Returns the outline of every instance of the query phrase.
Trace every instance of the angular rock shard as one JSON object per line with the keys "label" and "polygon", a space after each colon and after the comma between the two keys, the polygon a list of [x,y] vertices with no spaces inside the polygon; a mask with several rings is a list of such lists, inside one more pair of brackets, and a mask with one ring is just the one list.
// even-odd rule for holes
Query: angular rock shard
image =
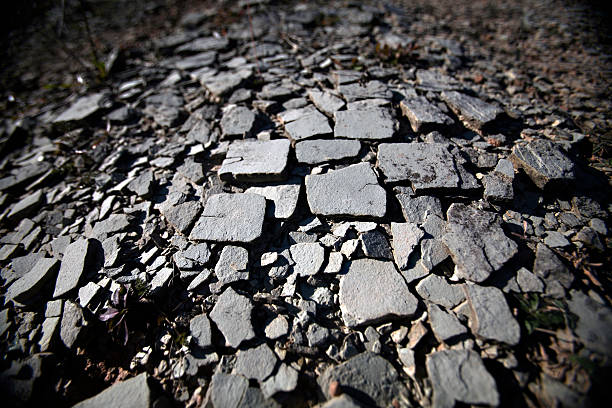
{"label": "angular rock shard", "polygon": [[373,140],[388,139],[392,137],[395,131],[395,123],[388,110],[384,109],[366,109],[364,110],[348,110],[335,112],[334,116],[335,120],[334,135],[337,139],[340,137],[354,139],[362,139]]}
{"label": "angular rock shard", "polygon": [[526,145],[516,145],[510,158],[516,167],[524,169],[535,185],[542,189],[548,188],[563,187],[575,180],[575,164],[562,150],[559,146],[548,140],[543,140],[539,139],[531,142]]}
{"label": "angular rock shard", "polygon": [[236,348],[244,341],[254,338],[255,336],[251,322],[251,315],[253,306],[249,299],[237,293],[230,287],[224,291],[218,299],[209,316],[217,326],[225,338],[227,345],[231,347]]}
{"label": "angular rock shard", "polygon": [[259,195],[239,193],[235,194],[221,193],[209,197],[201,216],[191,231],[190,239],[195,240],[226,242],[251,242],[260,237],[262,233],[266,205],[265,198]]}
{"label": "angular rock shard", "polygon": [[401,101],[400,105],[403,115],[409,119],[412,128],[415,132],[419,132],[423,128],[430,128],[433,126],[442,126],[451,125],[455,122],[440,110],[437,106],[428,101],[425,97],[420,96],[406,99]]}
{"label": "angular rock shard", "polygon": [[322,215],[344,215],[382,217],[386,212],[386,192],[379,184],[374,172],[368,163],[360,163],[338,170],[333,170],[323,175],[308,175],[305,180],[308,204],[313,214]]}
{"label": "angular rock shard", "polygon": [[445,91],[440,95],[447,104],[464,122],[467,126],[477,130],[481,129],[486,125],[495,120],[504,110],[495,105],[490,104],[479,99],[465,94],[454,91]]}
{"label": "angular rock shard", "polygon": [[100,393],[73,406],[73,408],[101,408],[105,407],[128,408],[147,408],[151,406],[151,393],[147,381],[147,374],[146,372],[132,378],[121,382],[118,382]]}
{"label": "angular rock shard", "polygon": [[[341,278],[339,297],[343,321],[347,326],[352,327],[389,320],[395,317],[411,317],[416,311],[418,300],[412,295],[402,277],[397,271],[393,263],[369,259],[360,259],[352,262],[348,268],[348,273]],[[377,296],[371,296],[374,292]]]}

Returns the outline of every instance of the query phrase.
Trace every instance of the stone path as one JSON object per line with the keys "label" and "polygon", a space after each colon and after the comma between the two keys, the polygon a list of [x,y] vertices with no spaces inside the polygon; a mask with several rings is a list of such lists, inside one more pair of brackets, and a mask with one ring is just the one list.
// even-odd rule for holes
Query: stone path
{"label": "stone path", "polygon": [[14,123],[11,135],[29,134],[31,144],[4,150],[0,168],[0,257],[3,300],[0,315],[3,362],[0,383],[10,402],[20,406],[47,398],[64,406],[157,406],[169,402],[188,407],[333,406],[454,407],[457,403],[496,406],[511,400],[534,406],[590,401],[594,393],[586,367],[609,368],[612,314],[604,261],[609,259],[610,186],[607,179],[586,165],[583,134],[569,140],[552,137],[544,129],[570,127],[569,121],[552,121],[557,109],[507,93],[495,77],[467,81],[472,68],[461,44],[443,36],[414,39],[401,10],[372,3],[342,7],[245,1],[236,6],[242,12],[221,32],[214,31],[207,12],[187,15],[173,34],[154,40],[153,49],[125,56],[124,69],[113,73],[104,89],[84,91],[32,117],[29,125]]}

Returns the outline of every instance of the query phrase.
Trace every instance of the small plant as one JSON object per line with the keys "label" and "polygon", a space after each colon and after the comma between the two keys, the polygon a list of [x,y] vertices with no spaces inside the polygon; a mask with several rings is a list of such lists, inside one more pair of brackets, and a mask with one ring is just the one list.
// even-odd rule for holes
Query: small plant
{"label": "small plant", "polygon": [[146,282],[143,286],[143,281],[136,281],[134,284],[135,291],[130,285],[121,285],[112,293],[109,307],[103,309],[101,313],[98,317],[101,321],[106,322],[111,333],[123,339],[123,345],[127,344],[129,336],[129,332],[127,322],[128,315],[130,308],[130,299],[135,296],[140,300],[146,293]]}
{"label": "small plant", "polygon": [[562,302],[556,299],[544,298],[536,294],[530,293],[529,294],[519,295],[516,296],[521,311],[523,315],[523,323],[526,330],[529,335],[536,331],[540,331],[547,332],[553,330],[562,329],[569,325],[572,326],[573,320],[568,312],[567,313]]}

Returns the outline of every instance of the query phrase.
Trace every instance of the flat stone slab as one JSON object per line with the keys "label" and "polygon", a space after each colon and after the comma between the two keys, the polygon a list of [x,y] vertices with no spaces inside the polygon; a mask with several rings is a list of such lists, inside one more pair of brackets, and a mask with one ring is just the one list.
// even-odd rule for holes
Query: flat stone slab
{"label": "flat stone slab", "polygon": [[7,290],[5,296],[7,300],[11,299],[21,303],[22,303],[37,295],[47,282],[54,277],[58,270],[59,266],[59,260],[52,258],[40,258],[31,270],[23,276],[15,281]]}
{"label": "flat stone slab", "polygon": [[300,184],[294,183],[292,184],[283,184],[261,187],[251,187],[246,190],[245,193],[252,194],[257,194],[262,196],[273,203],[270,209],[274,218],[279,219],[285,219],[289,218],[294,214],[297,207],[301,186]]}
{"label": "flat stone slab", "polygon": [[576,324],[575,332],[585,346],[589,349],[607,356],[612,356],[612,334],[611,330],[612,324],[612,310],[608,307],[597,302],[579,291],[574,290],[570,292],[571,298],[568,303],[571,312],[578,316],[578,320]]}
{"label": "flat stone slab", "polygon": [[389,320],[395,317],[411,317],[416,311],[418,301],[410,292],[404,280],[397,270],[392,262],[388,262],[370,259],[360,259],[351,262],[348,268],[348,273],[341,278],[339,298],[343,321],[347,326],[352,327]]}
{"label": "flat stone slab", "polygon": [[317,111],[313,111],[290,122],[285,124],[285,130],[289,138],[296,141],[322,135],[332,134],[332,129],[329,124],[328,119],[325,115]]}
{"label": "flat stone slab", "polygon": [[447,212],[448,226],[448,232],[442,237],[442,241],[446,246],[455,264],[455,276],[474,282],[481,282],[488,278],[493,272],[498,270],[511,258],[518,252],[518,245],[505,235],[501,227],[501,221],[497,214],[472,208],[462,204],[455,203],[451,205]]}
{"label": "flat stone slab", "polygon": [[502,291],[494,287],[488,287],[472,284],[465,284],[464,289],[472,312],[471,327],[474,334],[486,339],[499,341],[512,345],[518,344],[520,340],[520,326],[511,313],[508,305]]}
{"label": "flat stone slab", "polygon": [[224,242],[242,242],[249,243],[260,237],[262,233],[266,206],[265,198],[259,195],[239,193],[234,194],[220,193],[208,198],[201,216],[192,230],[190,236],[190,240],[196,240]]}
{"label": "flat stone slab", "polygon": [[392,93],[386,84],[380,81],[374,80],[368,82],[365,84],[358,83],[342,84],[338,86],[338,90],[347,102],[352,102],[363,99],[392,99]]}
{"label": "flat stone slab", "polygon": [[393,399],[399,399],[401,395],[406,395],[407,390],[398,375],[394,367],[385,358],[370,352],[363,352],[336,366],[329,368],[316,380],[325,398],[330,399],[334,396],[330,394],[330,385],[332,381],[338,381],[343,394],[347,394],[367,406],[376,406],[385,407],[392,406]]}
{"label": "flat stone slab", "polygon": [[455,189],[459,186],[460,178],[455,165],[453,157],[446,144],[436,143],[393,143],[379,145],[377,159],[377,167],[381,169],[388,182],[396,182],[409,181],[416,193],[423,190]]}
{"label": "flat stone slab", "polygon": [[290,144],[289,140],[283,140],[257,141],[238,141],[231,144],[224,160],[218,172],[220,179],[228,181],[234,180],[238,181],[256,182],[280,180],[284,178],[284,173],[287,166]]}
{"label": "flat stone slab", "polygon": [[250,379],[254,379],[260,382],[265,381],[272,373],[277,363],[278,359],[274,353],[266,343],[252,349],[242,350],[237,353],[236,363],[232,372],[232,374],[238,374]]}
{"label": "flat stone slab", "polygon": [[208,348],[212,346],[212,334],[210,321],[207,315],[203,313],[195,317],[190,320],[190,332],[194,342],[201,348]]}
{"label": "flat stone slab", "polygon": [[88,95],[77,99],[71,106],[56,117],[53,121],[53,123],[59,123],[84,120],[89,117],[101,109],[100,104],[103,100],[105,95],[102,93],[95,93],[97,94]]}
{"label": "flat stone slab", "polygon": [[354,157],[358,155],[361,148],[361,143],[357,140],[306,140],[297,143],[295,147],[296,155],[298,162],[309,164],[317,164]]}
{"label": "flat stone slab", "polygon": [[316,107],[327,115],[331,116],[337,111],[341,109],[345,106],[345,102],[340,98],[328,92],[315,90],[308,90],[308,96],[313,103]]}
{"label": "flat stone slab", "polygon": [[428,315],[430,324],[436,338],[442,342],[446,342],[466,333],[467,333],[467,328],[459,322],[458,318],[453,314],[444,310],[437,305],[430,302],[427,306]]}
{"label": "flat stone slab", "polygon": [[421,239],[424,235],[424,231],[419,228],[416,224],[410,223],[397,223],[391,222],[391,232],[393,239],[392,245],[393,249],[393,255],[396,265],[401,270],[408,269],[410,256],[418,245]]}
{"label": "flat stone slab", "polygon": [[255,114],[249,109],[243,106],[230,106],[223,114],[220,124],[224,136],[244,136],[249,134],[253,128],[255,120]]}
{"label": "flat stone slab", "polygon": [[291,246],[290,248],[291,256],[295,263],[294,270],[299,276],[310,276],[319,272],[325,260],[325,249],[318,243],[299,243]]}
{"label": "flat stone slab", "polygon": [[499,396],[494,378],[486,369],[479,355],[471,350],[445,350],[429,354],[426,359],[426,367],[433,389],[433,407],[452,408],[459,402],[482,405],[495,406],[499,405]]}
{"label": "flat stone slab", "polygon": [[400,107],[404,116],[406,116],[409,120],[412,128],[415,132],[419,132],[422,128],[436,126],[444,126],[451,125],[455,122],[442,111],[442,110],[422,96],[405,99],[400,102]]}
{"label": "flat stone slab", "polygon": [[339,215],[362,216],[383,217],[386,212],[386,191],[378,183],[376,176],[369,163],[364,162],[346,167],[338,170],[333,170],[321,175],[308,175],[305,179],[307,198],[309,206],[313,214],[320,215]]}
{"label": "flat stone slab", "polygon": [[397,199],[400,204],[405,221],[409,223],[421,224],[425,222],[427,217],[431,215],[435,215],[441,218],[443,217],[441,202],[437,197],[429,196],[412,196],[409,194],[400,193],[396,195]]}
{"label": "flat stone slab", "polygon": [[127,408],[149,408],[151,405],[151,393],[147,381],[148,376],[146,372],[137,376],[121,382],[117,382],[100,393],[90,398],[80,402],[73,406],[73,408],[102,408],[106,407]]}
{"label": "flat stone slab", "polygon": [[542,189],[553,187],[566,187],[567,183],[571,183],[575,181],[575,164],[563,151],[559,146],[548,140],[535,140],[525,145],[516,145],[513,149],[511,160],[517,168],[522,168],[525,172],[538,187]]}
{"label": "flat stone slab", "polygon": [[67,247],[63,255],[62,262],[56,281],[55,289],[53,297],[59,297],[78,287],[79,282],[88,265],[87,264],[91,259],[94,250],[93,245],[94,240],[86,239],[79,239]]}
{"label": "flat stone slab", "polygon": [[229,245],[223,248],[218,261],[215,267],[215,274],[220,283],[226,284],[242,280],[248,280],[249,276],[248,266],[249,258],[248,252],[245,248]]}
{"label": "flat stone slab", "polygon": [[334,113],[335,122],[334,133],[335,137],[355,139],[375,140],[379,140],[392,138],[395,131],[395,122],[387,109],[366,109],[362,110],[352,110],[338,111]]}
{"label": "flat stone slab", "polygon": [[251,315],[253,308],[251,301],[246,297],[238,294],[230,286],[220,295],[210,314],[210,318],[217,326],[225,338],[227,346],[237,348],[243,341],[247,341],[255,337],[251,321]]}
{"label": "flat stone slab", "polygon": [[160,211],[168,223],[174,227],[177,231],[183,234],[188,234],[196,219],[199,217],[203,207],[199,201],[188,201],[183,203],[174,205],[170,204],[161,206]]}
{"label": "flat stone slab", "polygon": [[448,283],[445,278],[437,275],[431,274],[419,282],[416,286],[417,293],[424,299],[435,304],[450,308],[455,307],[465,299],[465,295],[460,285],[452,284]]}
{"label": "flat stone slab", "polygon": [[467,126],[479,130],[489,123],[495,120],[504,110],[495,105],[483,101],[477,98],[469,96],[465,94],[454,91],[445,91],[441,93],[441,97],[447,104],[459,117]]}
{"label": "flat stone slab", "polygon": [[247,390],[249,386],[249,380],[240,375],[228,374],[221,372],[216,372],[213,376],[207,390],[205,399],[202,406],[214,408],[238,408],[242,406],[242,403],[246,396]]}

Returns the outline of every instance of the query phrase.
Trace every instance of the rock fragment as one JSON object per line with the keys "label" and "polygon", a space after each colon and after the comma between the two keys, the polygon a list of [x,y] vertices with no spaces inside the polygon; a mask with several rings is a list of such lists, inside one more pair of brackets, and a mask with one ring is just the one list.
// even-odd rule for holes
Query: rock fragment
{"label": "rock fragment", "polygon": [[568,183],[572,183],[575,179],[575,166],[573,161],[563,152],[559,146],[548,140],[539,139],[531,142],[525,145],[517,145],[513,148],[511,159],[516,167],[524,170],[537,187],[543,189],[561,187],[566,187]]}
{"label": "rock fragment", "polygon": [[451,125],[455,122],[440,110],[437,106],[428,101],[425,97],[422,96],[418,97],[408,98],[400,102],[400,107],[404,116],[406,116],[409,120],[412,128],[415,132],[419,132],[423,128],[430,128],[434,126],[444,126]]}
{"label": "rock fragment", "polygon": [[295,261],[294,270],[299,276],[310,276],[318,273],[320,270],[325,260],[325,249],[318,243],[298,243],[290,247],[291,255],[292,259]]}
{"label": "rock fragment", "polygon": [[179,232],[187,235],[202,211],[202,204],[198,201],[187,201],[185,202],[173,205],[169,203],[167,204],[163,204],[160,208],[161,213],[167,221],[171,225]]}
{"label": "rock fragment", "polygon": [[249,379],[253,379],[263,383],[273,372],[278,360],[273,351],[264,343],[258,347],[239,351],[237,355],[236,363],[232,374],[239,374]]}
{"label": "rock fragment", "polygon": [[52,279],[59,269],[59,262],[57,259],[49,258],[40,258],[31,270],[23,276],[15,281],[7,290],[5,296],[7,300],[13,300],[17,302],[23,303],[37,295],[47,282]]}
{"label": "rock fragment", "polygon": [[60,337],[62,341],[67,348],[71,349],[79,337],[80,334],[83,327],[86,323],[82,310],[77,304],[71,301],[66,301],[64,304],[63,313],[60,325]]}
{"label": "rock fragment", "polygon": [[274,218],[279,219],[286,219],[291,217],[295,213],[298,203],[300,193],[301,185],[296,183],[291,184],[280,184],[271,186],[259,187],[251,187],[246,190],[245,193],[252,194],[257,194],[262,196],[273,203],[272,213]]}
{"label": "rock fragment", "polygon": [[218,173],[221,180],[231,180],[253,182],[258,182],[279,180],[284,178],[284,173],[287,166],[288,156],[290,148],[290,142],[287,140],[271,140],[269,141],[237,141],[231,144],[226,156]]}
{"label": "rock fragment", "polygon": [[520,326],[511,313],[502,291],[494,287],[486,287],[474,284],[465,284],[464,287],[469,304],[472,311],[471,327],[475,335],[488,339],[502,342],[512,345],[518,344],[520,339]]}
{"label": "rock fragment", "polygon": [[79,239],[67,247],[63,255],[61,266],[57,278],[53,297],[57,298],[64,295],[77,287],[84,273],[90,265],[95,250],[94,245],[95,241],[88,239]]}
{"label": "rock fragment", "polygon": [[465,94],[454,91],[445,91],[440,95],[447,104],[459,117],[468,126],[474,129],[479,130],[496,119],[503,112],[501,108]]}
{"label": "rock fragment", "polygon": [[[343,321],[347,326],[352,327],[378,322],[396,317],[410,317],[415,313],[417,306],[417,299],[412,295],[400,274],[397,271],[393,263],[369,259],[360,259],[351,262],[348,269],[348,273],[341,278],[339,295]],[[372,293],[378,293],[375,297],[371,296]]]}
{"label": "rock fragment", "polygon": [[227,284],[241,280],[248,280],[249,276],[248,265],[249,258],[248,251],[244,248],[241,247],[228,245],[223,248],[218,261],[215,267],[215,275],[221,284]]}
{"label": "rock fragment", "polygon": [[64,111],[53,120],[54,123],[59,123],[77,121],[85,120],[97,112],[101,109],[101,104],[105,96],[103,93],[97,93],[82,97],[76,100],[68,109]]}
{"label": "rock fragment", "polygon": [[388,139],[392,137],[395,131],[395,123],[388,110],[382,109],[368,109],[366,110],[348,110],[335,112],[334,116],[335,120],[334,135],[337,138],[361,139],[374,140]]}
{"label": "rock fragment", "polygon": [[539,243],[536,248],[536,255],[533,268],[534,274],[546,283],[546,293],[556,297],[560,297],[565,295],[564,289],[569,289],[574,280],[573,275],[566,266],[553,251],[544,244]]}
{"label": "rock fragment", "polygon": [[146,372],[132,378],[121,382],[118,382],[100,393],[73,406],[73,408],[101,408],[105,407],[128,408],[147,408],[151,406],[151,393],[147,381],[147,374]]}
{"label": "rock fragment", "polygon": [[216,372],[212,377],[210,384],[207,391],[203,406],[215,408],[236,408],[240,407],[250,382],[244,377],[240,375],[227,374],[220,372]]}
{"label": "rock fragment", "polygon": [[309,164],[318,164],[355,157],[358,155],[361,148],[361,143],[357,140],[339,140],[305,140],[297,143],[295,148],[298,162]]}
{"label": "rock fragment", "polygon": [[314,111],[303,116],[295,120],[285,124],[285,130],[290,139],[297,141],[318,136],[326,135],[332,133],[332,129],[329,124],[327,117],[318,111]]}
{"label": "rock fragment", "polygon": [[203,348],[207,348],[212,346],[212,337],[211,326],[210,321],[207,315],[203,313],[195,317],[190,320],[190,332],[195,342],[199,347]]}
{"label": "rock fragment", "polygon": [[345,215],[383,217],[386,212],[386,192],[378,183],[376,176],[368,163],[360,163],[338,170],[334,170],[322,175],[308,175],[305,180],[308,203],[312,212],[318,215]]}
{"label": "rock fragment", "polygon": [[296,389],[298,382],[299,372],[292,367],[286,364],[281,364],[276,374],[271,377],[263,383],[261,387],[264,397],[269,398],[280,392],[290,392]]}
{"label": "rock fragment", "polygon": [[243,341],[249,340],[255,337],[251,322],[251,314],[253,307],[249,299],[237,293],[230,287],[225,290],[219,297],[209,316],[217,326],[225,338],[227,345],[236,349]]}
{"label": "rock fragment", "polygon": [[476,352],[469,350],[442,350],[427,356],[426,363],[427,372],[433,387],[433,406],[443,408],[453,408],[457,402],[473,404],[496,406],[499,404],[499,396],[494,378],[487,371],[481,359]]}
{"label": "rock fragment", "polygon": [[465,205],[456,203],[451,205],[447,212],[448,224],[448,231],[442,239],[455,263],[456,275],[473,282],[481,282],[488,278],[493,272],[498,270],[511,258],[518,252],[518,245],[506,236],[501,228],[501,222],[495,213],[478,210]]}
{"label": "rock fragment", "polygon": [[435,304],[450,308],[455,307],[465,299],[463,291],[459,285],[449,284],[444,277],[431,274],[418,283],[416,287],[417,293],[423,298]]}
{"label": "rock fragment", "polygon": [[345,102],[341,99],[334,95],[326,91],[308,90],[308,96],[313,103],[316,107],[327,115],[332,116],[335,112],[339,110],[345,106]]}
{"label": "rock fragment", "polygon": [[460,335],[467,333],[467,328],[461,324],[457,318],[453,314],[446,311],[434,304],[430,303],[427,307],[430,325],[437,339],[442,342],[446,342]]}
{"label": "rock fragment", "polygon": [[200,217],[190,234],[190,239],[197,240],[228,242],[251,242],[260,237],[262,233],[266,206],[265,198],[259,195],[239,193],[235,194],[221,193],[210,196]]}
{"label": "rock fragment", "polygon": [[255,114],[249,109],[243,106],[232,106],[224,112],[220,124],[224,137],[244,137],[250,134],[253,128],[255,121]]}
{"label": "rock fragment", "polygon": [[575,332],[585,346],[589,349],[606,356],[612,356],[612,333],[609,331],[612,326],[612,310],[608,307],[597,302],[586,295],[576,290],[570,291],[571,299],[567,302],[571,312],[578,316],[578,320],[576,324]]}
{"label": "rock fragment", "polygon": [[380,232],[375,230],[366,232],[360,235],[359,240],[360,240],[362,249],[367,257],[372,258],[383,259],[388,260],[392,259],[392,255],[389,246],[389,244],[385,236]]}
{"label": "rock fragment", "polygon": [[424,235],[424,233],[416,224],[410,223],[396,223],[392,222],[391,227],[393,254],[394,259],[397,266],[400,270],[408,269],[410,257]]}

